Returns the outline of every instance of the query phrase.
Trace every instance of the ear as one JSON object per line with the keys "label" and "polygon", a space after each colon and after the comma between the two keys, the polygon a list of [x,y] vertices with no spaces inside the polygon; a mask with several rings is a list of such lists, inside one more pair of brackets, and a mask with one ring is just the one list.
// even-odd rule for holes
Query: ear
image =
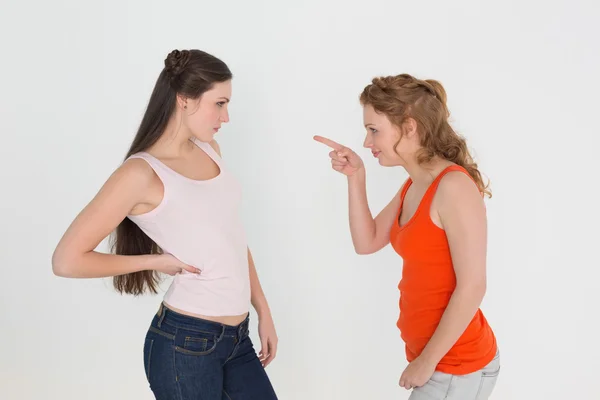
{"label": "ear", "polygon": [[177,98],[177,104],[179,108],[186,109],[188,108],[188,99],[178,94],[176,100]]}
{"label": "ear", "polygon": [[408,137],[409,138],[413,138],[416,134],[417,136],[417,123],[414,119],[409,117],[404,121],[403,125],[404,135]]}

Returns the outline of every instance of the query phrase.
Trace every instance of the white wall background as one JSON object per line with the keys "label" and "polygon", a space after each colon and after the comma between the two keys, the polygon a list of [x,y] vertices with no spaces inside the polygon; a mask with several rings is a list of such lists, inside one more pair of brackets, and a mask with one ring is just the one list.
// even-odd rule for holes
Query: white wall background
{"label": "white wall background", "polygon": [[144,334],[161,297],[133,298],[115,295],[108,280],[64,280],[51,275],[50,256],[63,231],[120,162],[132,138],[166,54],[174,48],[202,48],[228,62],[235,75],[231,121],[218,136],[225,158],[245,187],[245,216],[251,245],[263,285],[271,305],[280,338],[279,356],[268,369],[280,399],[408,399],[408,393],[396,384],[406,364],[403,347],[395,326],[401,261],[389,247],[372,257],[353,254],[347,220],[346,180],[329,168],[328,150],[312,140],[314,134],[328,136],[358,150],[367,164],[369,201],[375,214],[387,203],[407,175],[400,169],[381,169],[361,146],[364,134],[358,95],[374,75],[407,72],[445,84],[455,127],[468,138],[483,171],[491,178],[494,196],[489,202],[489,288],[483,308],[501,344],[503,369],[493,400],[600,399],[597,383],[600,346],[598,275],[598,112],[600,87],[599,6],[594,1],[356,1],[171,1],[2,1],[0,24],[2,57],[0,79],[0,168],[1,180],[0,399],[151,399],[141,361]]}

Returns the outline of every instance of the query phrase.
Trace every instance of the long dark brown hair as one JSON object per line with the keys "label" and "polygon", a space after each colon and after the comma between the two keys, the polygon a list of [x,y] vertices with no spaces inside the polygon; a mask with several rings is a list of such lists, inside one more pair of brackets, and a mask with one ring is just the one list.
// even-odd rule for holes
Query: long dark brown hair
{"label": "long dark brown hair", "polygon": [[463,167],[473,179],[481,192],[491,197],[489,183],[484,183],[477,164],[473,159],[468,149],[465,138],[460,135],[453,129],[448,120],[450,114],[446,104],[447,98],[446,92],[440,82],[432,79],[420,80],[408,74],[373,78],[371,84],[366,86],[360,96],[360,104],[365,105],[370,105],[378,112],[386,115],[393,124],[402,129],[404,122],[409,118],[415,119],[422,148],[417,156],[419,164],[431,161],[435,156],[445,159]]}
{"label": "long dark brown hair", "polygon": [[[164,61],[164,67],[156,82],[138,130],[136,135],[126,155],[125,159],[136,153],[147,150],[160,138],[176,108],[177,94],[192,99],[197,99],[204,93],[212,88],[215,83],[229,81],[232,77],[232,73],[226,64],[219,59],[203,51],[195,50],[173,50]],[[112,252],[121,255],[133,255],[160,254],[163,250],[135,224],[126,217],[118,226],[112,236]],[[161,275],[156,271],[147,270],[113,277],[113,285],[118,292],[136,295],[142,294],[146,292],[157,293]]]}

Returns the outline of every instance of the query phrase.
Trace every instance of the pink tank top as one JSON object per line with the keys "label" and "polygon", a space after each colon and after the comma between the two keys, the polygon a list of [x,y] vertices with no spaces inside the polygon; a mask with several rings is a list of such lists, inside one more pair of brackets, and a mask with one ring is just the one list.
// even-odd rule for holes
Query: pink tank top
{"label": "pink tank top", "polygon": [[241,216],[241,185],[223,164],[222,160],[210,144],[195,140],[196,145],[210,156],[220,168],[220,175],[210,180],[196,181],[179,174],[151,155],[145,152],[136,153],[129,158],[142,158],[151,166],[163,183],[164,193],[162,202],[153,210],[144,214],[127,216],[166,253],[170,253],[181,261],[202,270],[199,275],[185,271],[175,276],[163,299],[169,305],[187,312],[209,316],[223,316],[240,315],[250,311],[250,297],[249,265],[246,236]]}

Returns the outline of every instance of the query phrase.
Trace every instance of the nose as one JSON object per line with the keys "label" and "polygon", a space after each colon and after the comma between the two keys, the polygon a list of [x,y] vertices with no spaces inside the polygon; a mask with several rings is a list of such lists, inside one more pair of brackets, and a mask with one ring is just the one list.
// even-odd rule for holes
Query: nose
{"label": "nose", "polygon": [[221,114],[220,118],[223,123],[225,123],[229,122],[229,117],[228,110],[225,109]]}
{"label": "nose", "polygon": [[373,145],[371,138],[369,134],[367,134],[364,141],[363,146],[366,148],[371,148]]}

